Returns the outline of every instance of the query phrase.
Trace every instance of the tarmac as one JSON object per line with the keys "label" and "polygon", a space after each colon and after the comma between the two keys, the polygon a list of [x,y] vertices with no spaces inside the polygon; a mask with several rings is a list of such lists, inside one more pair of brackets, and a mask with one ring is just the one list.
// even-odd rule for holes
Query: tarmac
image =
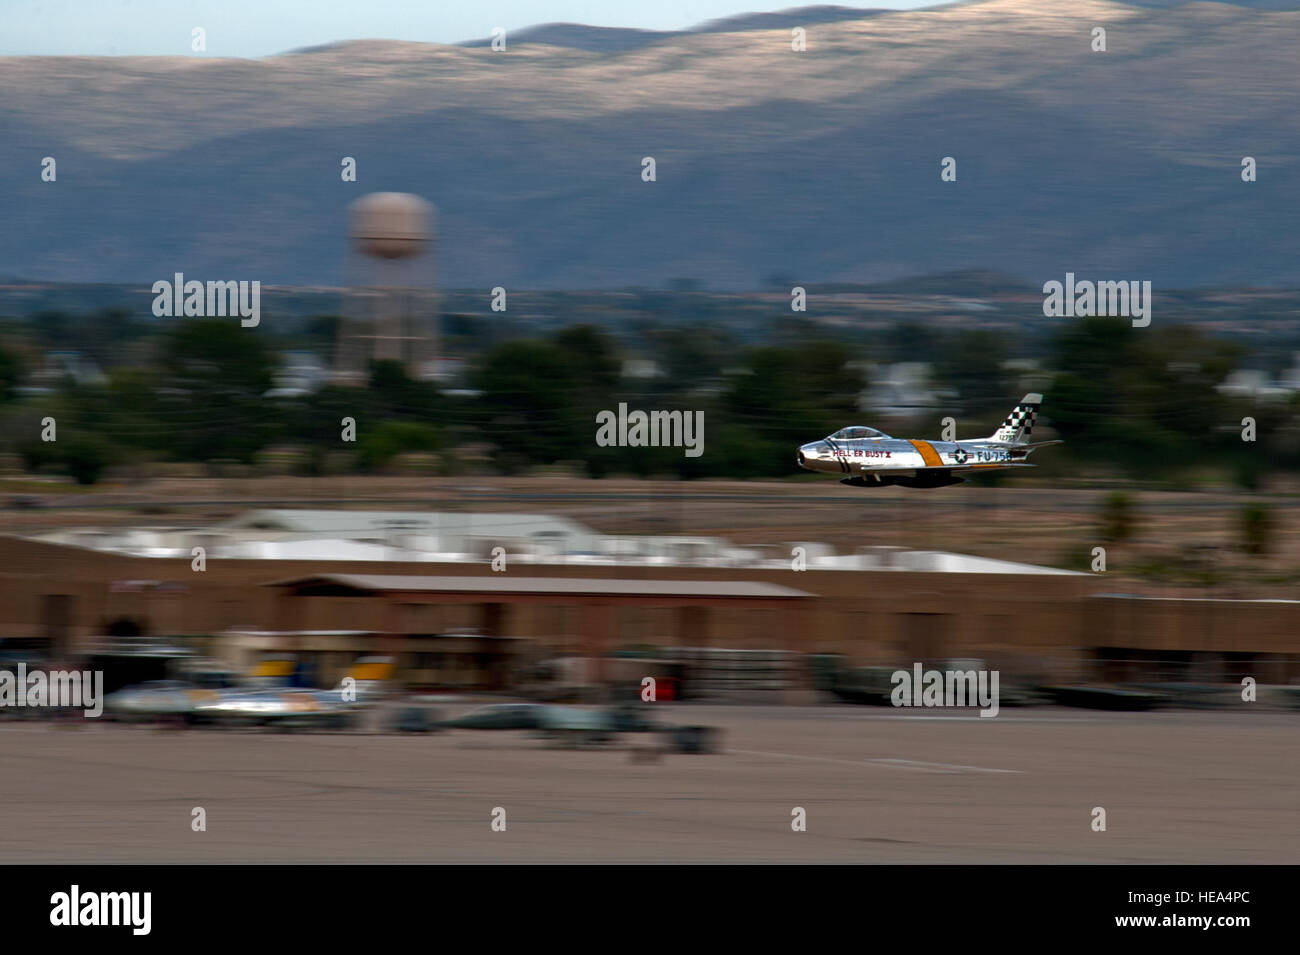
{"label": "tarmac", "polygon": [[[906,713],[878,707],[693,705],[651,704],[662,721],[718,726],[724,751],[710,755],[659,753],[653,736],[635,735],[601,748],[559,749],[522,731],[457,731],[410,735],[213,729],[164,729],[99,722],[0,721],[0,861],[7,863],[563,862],[1106,863],[1300,863],[1298,713],[1214,711],[1121,713],[1053,708],[1011,710],[983,719],[974,711]],[[804,811],[806,830],[793,830],[796,807]],[[1105,831],[1094,830],[1098,807],[1105,810]],[[206,829],[193,828],[201,806]]]}

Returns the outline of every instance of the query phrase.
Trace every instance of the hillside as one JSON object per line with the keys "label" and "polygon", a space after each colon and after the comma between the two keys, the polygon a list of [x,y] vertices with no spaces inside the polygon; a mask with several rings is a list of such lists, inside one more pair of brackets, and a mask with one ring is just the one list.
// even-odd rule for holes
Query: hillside
{"label": "hillside", "polygon": [[[148,282],[181,270],[192,276],[259,278],[266,283],[344,285],[352,280],[344,236],[347,203],[367,191],[418,191],[439,208],[438,268],[443,284],[460,287],[602,288],[692,279],[710,288],[753,288],[778,278],[801,284],[864,282],[974,269],[1007,273],[1035,286],[1068,272],[1179,285],[1300,283],[1300,236],[1292,217],[1300,191],[1300,129],[1292,117],[1299,88],[1300,14],[1202,2],[1159,9],[1092,0],[1067,4],[988,0],[906,13],[819,8],[740,19],[729,33],[708,27],[642,42],[605,36],[603,53],[552,30],[553,43],[515,42],[505,54],[478,47],[362,40],[262,59],[22,57],[0,59],[0,165],[7,171],[0,189],[0,274],[59,281]],[[1259,161],[1259,181],[1242,183],[1239,161],[1248,154]],[[808,52],[790,51],[790,27],[808,28]],[[339,181],[343,156],[358,158],[359,182]],[[958,182],[939,182],[943,156],[958,159]],[[658,182],[641,182],[641,157],[657,158]],[[42,156],[58,159],[58,182],[40,180]],[[1090,51],[1090,30],[1108,29],[1108,52]]]}

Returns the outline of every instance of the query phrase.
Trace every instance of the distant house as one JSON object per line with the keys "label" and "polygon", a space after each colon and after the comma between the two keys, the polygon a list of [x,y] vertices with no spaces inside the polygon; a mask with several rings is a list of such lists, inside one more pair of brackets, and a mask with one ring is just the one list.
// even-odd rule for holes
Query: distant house
{"label": "distant house", "polygon": [[623,362],[621,370],[621,377],[631,379],[650,379],[661,377],[663,373],[656,362],[652,360],[636,358],[629,358]]}
{"label": "distant house", "polygon": [[454,356],[439,356],[423,364],[420,376],[421,380],[432,381],[442,385],[457,383],[463,380],[468,369],[468,365],[463,358]]}
{"label": "distant house", "polygon": [[104,384],[108,379],[96,363],[79,351],[51,351],[46,353],[43,364],[28,375],[27,383],[17,390],[22,394],[47,394],[56,390],[65,380],[80,386]]}
{"label": "distant house", "polygon": [[939,404],[940,395],[931,383],[932,368],[928,363],[912,362],[877,365],[869,375],[867,388],[860,397],[859,410],[875,413],[885,417],[908,417],[931,410]]}
{"label": "distant house", "polygon": [[285,352],[283,365],[275,376],[273,389],[267,393],[267,397],[296,397],[313,393],[327,383],[329,372],[321,358],[312,352],[300,351]]}
{"label": "distant house", "polygon": [[1231,372],[1217,388],[1220,393],[1233,397],[1245,398],[1257,401],[1279,401],[1284,400],[1300,389],[1300,368],[1292,367],[1275,381],[1267,371],[1254,369],[1239,369]]}

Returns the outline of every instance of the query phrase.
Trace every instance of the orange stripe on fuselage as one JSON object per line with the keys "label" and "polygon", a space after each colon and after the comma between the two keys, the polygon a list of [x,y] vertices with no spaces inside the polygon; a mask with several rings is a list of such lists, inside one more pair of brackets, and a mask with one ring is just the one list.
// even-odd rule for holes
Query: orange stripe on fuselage
{"label": "orange stripe on fuselage", "polygon": [[921,440],[909,440],[909,442],[921,455],[925,465],[933,467],[944,465],[939,455],[928,442]]}

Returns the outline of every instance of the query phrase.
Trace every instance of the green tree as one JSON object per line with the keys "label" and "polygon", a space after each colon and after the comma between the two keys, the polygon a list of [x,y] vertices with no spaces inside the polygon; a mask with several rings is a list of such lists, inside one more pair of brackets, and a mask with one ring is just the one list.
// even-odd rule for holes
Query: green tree
{"label": "green tree", "polygon": [[281,433],[281,409],[263,396],[272,386],[275,358],[262,336],[229,319],[185,319],[165,339],[160,358],[160,382],[163,398],[159,411],[158,426],[177,455],[189,460],[234,459],[250,462],[254,454]]}
{"label": "green tree", "polygon": [[514,341],[503,343],[484,354],[470,379],[482,393],[476,407],[476,420],[481,433],[496,446],[494,454],[498,466],[510,473],[531,465],[566,460],[601,460],[591,468],[597,474],[616,464],[617,455],[605,454],[595,445],[596,413],[616,406],[620,398],[620,363],[614,343],[607,334],[591,325],[569,326],[545,341]]}
{"label": "green tree", "polygon": [[709,433],[713,448],[725,446],[730,449],[723,458],[730,474],[739,477],[777,475],[794,472],[794,448],[854,422],[859,415],[856,402],[863,385],[861,373],[847,366],[852,354],[839,343],[816,341],[794,348],[760,347],[746,355],[747,374],[732,375],[721,399],[721,411]]}
{"label": "green tree", "polygon": [[[81,485],[92,485],[98,481],[106,467],[120,456],[120,449],[96,432],[74,423],[74,416],[64,401],[55,400],[44,405],[41,410],[22,423],[22,431],[31,436],[16,446],[27,470],[57,469],[70,476]],[[42,441],[39,436],[44,429],[38,422],[47,415],[57,421],[56,441]]]}
{"label": "green tree", "polygon": [[362,431],[358,441],[357,463],[362,470],[371,471],[381,469],[399,454],[421,451],[436,451],[442,446],[437,429],[429,424],[411,421],[390,420],[381,422]]}
{"label": "green tree", "polygon": [[0,347],[0,403],[6,403],[14,400],[17,396],[17,388],[21,385],[25,372],[21,361],[16,354]]}
{"label": "green tree", "polygon": [[114,457],[114,449],[103,439],[95,435],[76,434],[59,439],[59,456],[66,472],[81,485],[92,485],[98,482],[104,470]]}
{"label": "green tree", "polygon": [[1004,409],[1009,396],[1002,365],[1008,356],[1005,341],[1001,334],[990,330],[976,329],[959,331],[945,337],[940,348],[935,370],[939,381],[956,390],[966,414],[992,409]]}
{"label": "green tree", "polygon": [[1056,338],[1054,359],[1058,373],[1051,388],[1049,417],[1074,457],[1122,465],[1143,476],[1201,462],[1207,445],[1227,450],[1222,426],[1231,421],[1231,408],[1216,388],[1237,364],[1239,349],[1231,343],[1209,338],[1191,326],[1175,326],[1162,329],[1134,329],[1128,319],[1091,318],[1068,323]]}
{"label": "green tree", "polygon": [[1117,491],[1108,495],[1103,503],[1100,516],[1100,537],[1108,543],[1122,543],[1134,537],[1138,522],[1130,495]]}
{"label": "green tree", "polygon": [[685,392],[718,378],[728,355],[735,354],[735,342],[723,328],[676,326],[654,331],[649,337],[668,379],[666,383],[669,389]]}
{"label": "green tree", "polygon": [[569,386],[572,390],[575,403],[580,412],[593,418],[597,411],[611,407],[620,387],[621,362],[617,355],[615,344],[606,333],[591,325],[577,325],[567,327],[556,334],[552,340],[564,355],[570,371]]}
{"label": "green tree", "polygon": [[372,362],[369,382],[371,392],[376,399],[382,413],[387,417],[430,421],[436,419],[442,410],[439,391],[432,383],[414,380],[407,376],[404,364],[389,359]]}
{"label": "green tree", "polygon": [[595,414],[586,415],[580,410],[577,377],[583,372],[571,352],[550,342],[516,341],[504,343],[487,353],[471,377],[475,387],[482,392],[477,407],[478,429],[495,446],[494,455],[498,466],[509,473],[537,463],[546,463],[578,457],[594,447]]}
{"label": "green tree", "polygon": [[1265,556],[1272,551],[1276,532],[1274,515],[1271,507],[1266,504],[1258,502],[1251,502],[1242,506],[1239,519],[1240,523],[1241,547],[1244,552],[1253,556]]}

